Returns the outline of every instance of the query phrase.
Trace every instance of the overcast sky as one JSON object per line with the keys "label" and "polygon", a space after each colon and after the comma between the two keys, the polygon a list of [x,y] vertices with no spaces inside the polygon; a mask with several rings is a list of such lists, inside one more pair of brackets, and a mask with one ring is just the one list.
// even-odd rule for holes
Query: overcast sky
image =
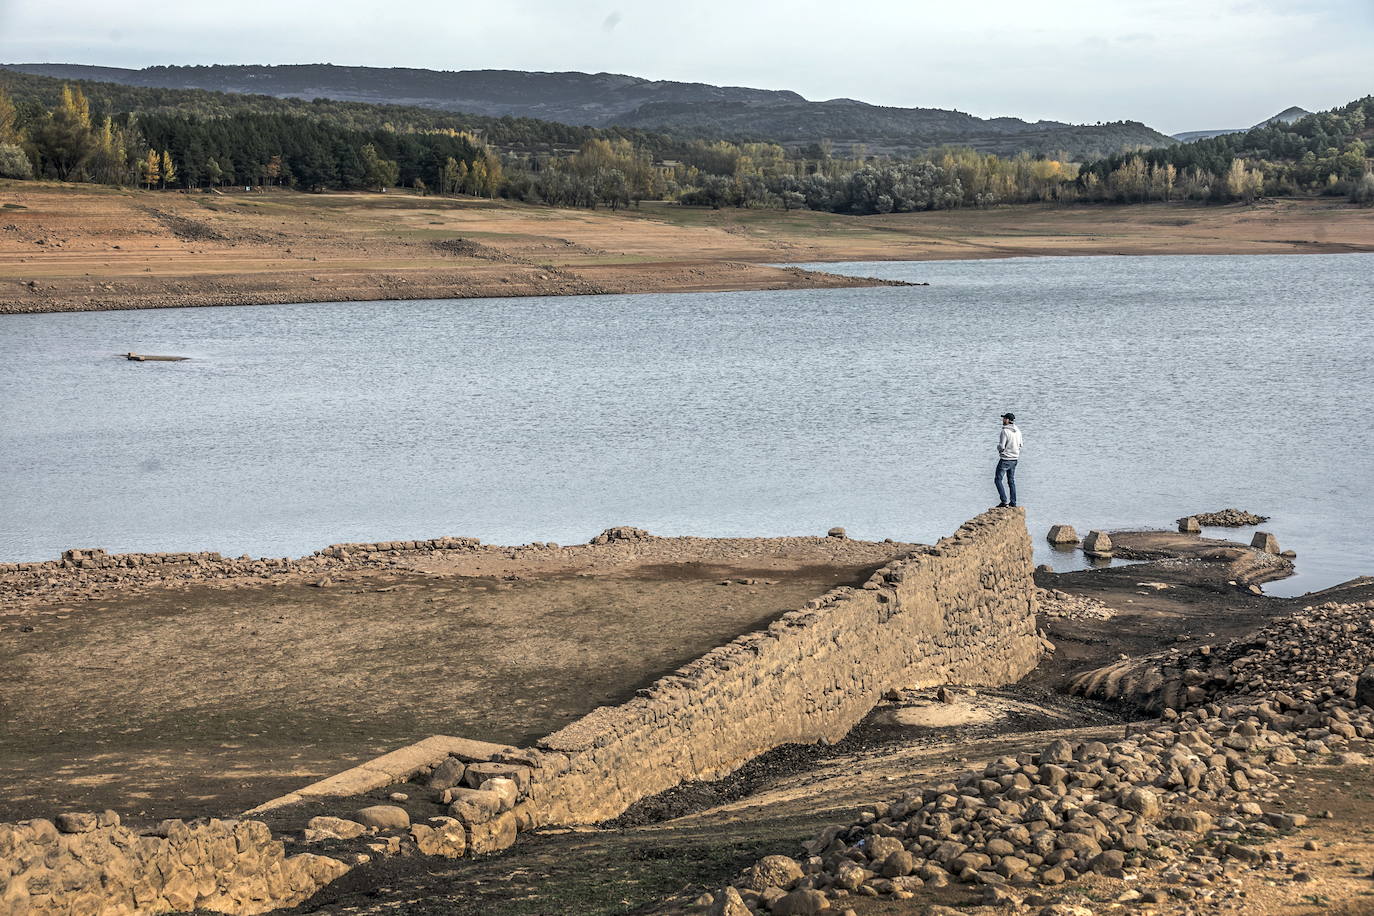
{"label": "overcast sky", "polygon": [[412,0],[385,4],[363,0],[240,0],[230,3],[194,0],[148,8],[105,0],[0,0],[0,61],[84,63],[135,68],[155,64],[312,63],[434,68],[610,71],[653,78],[796,90],[811,99],[849,97],[886,105],[955,108],[981,116],[1007,115],[1081,122],[1135,118],[1166,132],[1248,126],[1292,104],[1319,111],[1374,92],[1374,0],[983,0],[971,4],[914,0],[679,0],[673,3],[644,0]]}

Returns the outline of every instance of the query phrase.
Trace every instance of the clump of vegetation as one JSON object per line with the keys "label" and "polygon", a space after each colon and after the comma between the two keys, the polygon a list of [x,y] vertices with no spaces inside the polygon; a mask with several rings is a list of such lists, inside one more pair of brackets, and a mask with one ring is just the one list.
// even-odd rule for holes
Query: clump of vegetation
{"label": "clump of vegetation", "polygon": [[1370,145],[1374,140],[1374,95],[1327,112],[1309,115],[1288,125],[1281,121],[1237,133],[1125,155],[1111,156],[1083,165],[1083,190],[1096,199],[1123,201],[1169,200],[1181,197],[1202,200],[1250,200],[1260,196],[1288,196],[1306,194],[1345,196],[1361,201],[1374,194],[1374,181],[1367,178],[1374,169]]}

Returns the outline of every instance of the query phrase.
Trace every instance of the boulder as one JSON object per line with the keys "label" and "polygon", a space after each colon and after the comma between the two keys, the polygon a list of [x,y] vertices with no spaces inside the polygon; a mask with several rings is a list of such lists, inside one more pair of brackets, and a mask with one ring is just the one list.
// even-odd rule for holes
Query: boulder
{"label": "boulder", "polygon": [[1105,531],[1097,530],[1092,530],[1083,541],[1083,552],[1093,556],[1111,556],[1114,548],[1110,537]]}
{"label": "boulder", "polygon": [[1050,528],[1046,539],[1052,544],[1074,544],[1078,543],[1079,539],[1073,526],[1058,524]]}
{"label": "boulder", "polygon": [[1201,525],[1196,516],[1187,516],[1177,520],[1178,530],[1180,533],[1191,534],[1199,534],[1201,531]]}
{"label": "boulder", "polygon": [[467,764],[463,779],[469,787],[478,788],[489,779],[498,778],[507,778],[514,781],[521,795],[528,790],[531,779],[531,771],[529,767],[516,763],[481,762]]}
{"label": "boulder", "polygon": [[481,824],[469,824],[469,848],[472,854],[479,855],[504,850],[514,844],[517,832],[514,813],[505,812]]}
{"label": "boulder", "polygon": [[1257,531],[1254,535],[1251,542],[1251,547],[1267,553],[1276,555],[1280,553],[1280,549],[1276,537],[1272,534],[1267,532]]}
{"label": "boulder", "polygon": [[470,825],[485,822],[501,812],[503,803],[502,797],[494,792],[475,789],[450,789],[453,799],[448,810],[450,815]]}
{"label": "boulder", "polygon": [[1363,669],[1356,681],[1354,700],[1357,706],[1363,706],[1374,707],[1374,664]]}
{"label": "boulder", "polygon": [[316,838],[321,839],[331,838],[344,839],[351,839],[362,835],[367,831],[367,827],[360,823],[342,818],[327,816],[317,816],[311,818],[306,825],[308,830],[316,831]]}
{"label": "boulder", "polygon": [[785,855],[769,855],[760,859],[746,871],[743,884],[745,888],[761,892],[769,887],[788,889],[803,876],[803,871],[799,863]]}
{"label": "boulder", "polygon": [[467,848],[466,831],[462,823],[453,818],[438,817],[432,819],[428,825],[416,824],[410,828],[413,841],[422,854],[447,858],[459,858],[464,855]]}
{"label": "boulder", "polygon": [[409,815],[404,808],[392,805],[375,805],[361,809],[355,813],[354,820],[367,827],[374,827],[378,829],[404,829],[410,827],[410,820]]}
{"label": "boulder", "polygon": [[708,916],[751,916],[751,912],[745,903],[738,890],[731,886],[726,886],[721,892],[715,895],[707,910]]}
{"label": "boulder", "polygon": [[830,528],[827,532],[827,536],[832,538],[843,539],[847,537],[846,528],[837,526]]}
{"label": "boulder", "polygon": [[70,834],[86,833],[96,829],[98,825],[97,816],[91,813],[65,813],[57,815],[55,819],[56,828],[63,833]]}
{"label": "boulder", "polygon": [[773,905],[771,911],[776,916],[807,916],[830,909],[830,903],[824,893],[813,889],[802,889],[787,894],[776,901]]}
{"label": "boulder", "polygon": [[435,767],[430,776],[426,786],[432,789],[441,790],[451,788],[461,783],[465,769],[465,763],[453,757],[447,757]]}

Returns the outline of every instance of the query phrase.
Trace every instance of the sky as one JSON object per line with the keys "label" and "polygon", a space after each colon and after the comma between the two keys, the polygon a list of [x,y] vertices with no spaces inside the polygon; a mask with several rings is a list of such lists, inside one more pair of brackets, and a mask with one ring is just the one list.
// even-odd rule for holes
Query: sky
{"label": "sky", "polygon": [[673,3],[644,0],[416,0],[386,4],[361,0],[242,0],[229,4],[189,0],[153,12],[106,0],[0,0],[0,61],[106,65],[328,63],[388,67],[614,72],[651,78],[794,90],[811,99],[846,97],[893,106],[952,108],[984,117],[1003,115],[1084,123],[1129,119],[1166,131],[1247,127],[1291,105],[1321,111],[1374,92],[1374,0],[983,0],[974,4],[922,0],[679,0]]}

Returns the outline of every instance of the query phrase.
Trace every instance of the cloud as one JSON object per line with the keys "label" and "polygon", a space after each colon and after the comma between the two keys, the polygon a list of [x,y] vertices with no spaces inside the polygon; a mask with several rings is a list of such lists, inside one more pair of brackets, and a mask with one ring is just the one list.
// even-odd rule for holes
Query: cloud
{"label": "cloud", "polygon": [[273,0],[240,0],[231,17],[213,3],[184,3],[175,16],[129,22],[126,9],[103,0],[0,0],[0,60],[55,61],[138,67],[158,63],[333,63],[459,69],[493,68],[622,72],[653,78],[792,89],[810,98],[850,97],[887,105],[955,108],[984,116],[1003,115],[1084,122],[1134,118],[1168,131],[1249,124],[1288,106],[1328,107],[1365,95],[1374,87],[1374,5],[1368,0],[1139,0],[1106,5],[1095,0],[983,0],[976,9],[930,0],[851,0],[841,8],[818,0],[697,0],[692,5],[626,0],[610,10],[599,0],[506,0],[503,4],[426,0],[388,8],[369,0],[302,0],[284,7]]}

